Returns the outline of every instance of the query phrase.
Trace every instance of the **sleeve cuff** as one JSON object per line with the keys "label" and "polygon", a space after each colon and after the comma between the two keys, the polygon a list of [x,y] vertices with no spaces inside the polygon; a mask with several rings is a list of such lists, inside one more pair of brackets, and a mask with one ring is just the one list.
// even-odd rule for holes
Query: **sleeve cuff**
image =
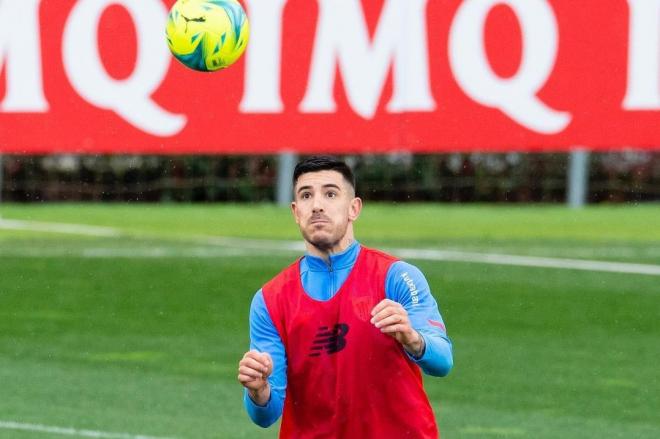
{"label": "sleeve cuff", "polygon": [[420,335],[422,338],[424,342],[424,346],[422,352],[419,356],[416,356],[408,352],[408,351],[404,349],[404,350],[406,354],[413,362],[418,363],[424,360],[425,357],[427,352],[427,347],[428,345],[427,340],[423,333],[419,331],[417,331]]}

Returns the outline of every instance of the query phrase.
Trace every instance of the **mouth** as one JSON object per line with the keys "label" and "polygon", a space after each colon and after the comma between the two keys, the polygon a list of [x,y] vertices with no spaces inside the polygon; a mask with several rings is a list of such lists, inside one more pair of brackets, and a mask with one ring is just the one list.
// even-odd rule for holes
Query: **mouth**
{"label": "mouth", "polygon": [[323,218],[313,218],[310,222],[311,225],[328,224],[329,222],[327,219]]}

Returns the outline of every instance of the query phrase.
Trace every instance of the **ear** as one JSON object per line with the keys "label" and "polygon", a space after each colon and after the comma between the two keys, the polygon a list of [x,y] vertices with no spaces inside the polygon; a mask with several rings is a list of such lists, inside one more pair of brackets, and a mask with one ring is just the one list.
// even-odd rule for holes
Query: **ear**
{"label": "ear", "polygon": [[296,203],[295,202],[291,202],[291,211],[293,216],[296,223],[296,224],[300,224],[300,222],[298,216],[298,212]]}
{"label": "ear", "polygon": [[349,213],[348,217],[349,221],[353,222],[354,221],[358,218],[361,212],[362,208],[362,202],[361,198],[357,197],[356,197],[351,200],[349,207]]}

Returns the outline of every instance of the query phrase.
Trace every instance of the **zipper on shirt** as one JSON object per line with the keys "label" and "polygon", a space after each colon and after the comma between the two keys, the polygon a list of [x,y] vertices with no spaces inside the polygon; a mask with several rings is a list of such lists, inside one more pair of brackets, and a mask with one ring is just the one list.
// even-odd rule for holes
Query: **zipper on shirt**
{"label": "zipper on shirt", "polygon": [[329,257],[327,264],[328,269],[331,282],[330,283],[331,287],[330,296],[328,297],[332,297],[336,294],[335,281],[334,270],[332,265],[332,261]]}

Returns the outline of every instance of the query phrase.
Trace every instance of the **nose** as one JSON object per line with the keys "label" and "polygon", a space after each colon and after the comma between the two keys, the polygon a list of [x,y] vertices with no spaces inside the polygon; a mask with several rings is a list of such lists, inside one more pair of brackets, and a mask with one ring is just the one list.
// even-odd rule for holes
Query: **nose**
{"label": "nose", "polygon": [[312,209],[313,213],[319,213],[324,211],[321,197],[315,196],[314,196],[312,204]]}

